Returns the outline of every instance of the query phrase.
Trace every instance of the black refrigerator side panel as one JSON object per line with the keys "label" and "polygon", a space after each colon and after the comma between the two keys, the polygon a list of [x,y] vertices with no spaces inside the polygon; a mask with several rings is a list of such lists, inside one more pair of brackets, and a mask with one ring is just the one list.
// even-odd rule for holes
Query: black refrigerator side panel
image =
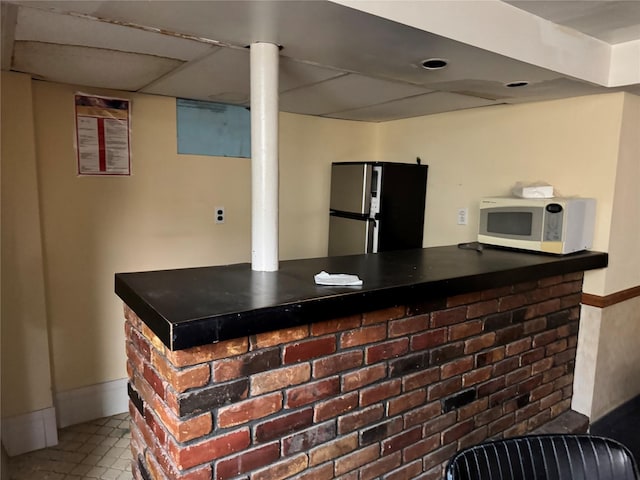
{"label": "black refrigerator side panel", "polygon": [[378,251],[385,251],[416,248],[422,248],[424,225],[424,216],[428,166],[422,165],[384,163],[382,176],[380,212],[379,216]]}

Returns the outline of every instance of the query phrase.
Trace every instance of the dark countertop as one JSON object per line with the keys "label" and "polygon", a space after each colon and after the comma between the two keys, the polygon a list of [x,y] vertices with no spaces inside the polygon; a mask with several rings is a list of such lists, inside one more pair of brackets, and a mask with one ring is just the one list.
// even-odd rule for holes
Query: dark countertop
{"label": "dark countertop", "polygon": [[[224,340],[352,314],[449,296],[557,275],[606,267],[608,260],[607,253],[584,252],[563,256],[553,256],[485,248],[483,252],[448,246],[373,254],[281,261],[278,272],[254,272],[248,264],[115,274],[115,292],[151,329],[171,350],[178,350]],[[332,273],[355,273],[364,281],[360,287],[319,286],[314,283],[314,275],[323,270]]]}

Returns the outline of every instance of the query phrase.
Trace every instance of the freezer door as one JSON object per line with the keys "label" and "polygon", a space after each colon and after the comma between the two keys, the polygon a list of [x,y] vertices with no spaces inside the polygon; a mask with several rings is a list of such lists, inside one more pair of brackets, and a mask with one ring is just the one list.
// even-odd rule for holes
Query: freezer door
{"label": "freezer door", "polygon": [[333,210],[367,215],[369,214],[371,198],[372,165],[368,164],[333,164],[331,175],[331,186],[330,209]]}
{"label": "freezer door", "polygon": [[368,253],[372,252],[373,245],[374,221],[369,219],[356,219],[334,215],[330,215],[329,236],[329,241],[328,256],[334,256],[360,254]]}

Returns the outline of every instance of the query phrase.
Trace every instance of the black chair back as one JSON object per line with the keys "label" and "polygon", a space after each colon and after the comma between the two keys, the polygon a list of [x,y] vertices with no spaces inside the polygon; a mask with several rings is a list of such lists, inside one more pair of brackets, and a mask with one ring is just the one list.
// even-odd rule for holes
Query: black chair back
{"label": "black chair back", "polygon": [[480,444],[461,451],[452,458],[446,469],[446,480],[639,480],[637,465],[628,449],[614,440],[586,435],[532,435],[530,436],[518,437]]}

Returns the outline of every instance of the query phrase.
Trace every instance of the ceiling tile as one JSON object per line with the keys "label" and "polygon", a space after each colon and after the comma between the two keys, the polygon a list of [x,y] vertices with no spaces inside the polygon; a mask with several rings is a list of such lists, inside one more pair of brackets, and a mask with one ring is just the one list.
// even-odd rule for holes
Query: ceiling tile
{"label": "ceiling tile", "polygon": [[15,36],[16,40],[85,46],[127,52],[139,53],[183,60],[190,60],[202,55],[213,48],[211,44],[204,43],[197,41],[115,24],[66,14],[62,14],[31,8],[19,7]]}
{"label": "ceiling tile", "polygon": [[335,113],[327,116],[341,119],[379,122],[432,114],[496,104],[494,101],[475,97],[445,92],[434,92],[402,99],[359,109]]}
{"label": "ceiling tile", "polygon": [[14,51],[13,70],[32,74],[37,78],[64,83],[134,91],[158,77],[179,66],[181,61],[154,56],[85,47],[60,45],[34,42],[16,41]]}
{"label": "ceiling tile", "polygon": [[214,53],[198,60],[187,64],[183,67],[143,88],[141,92],[177,97],[246,105],[249,101],[250,90],[249,53],[248,49],[228,48],[219,48]]}
{"label": "ceiling tile", "polygon": [[280,97],[280,109],[288,112],[315,115],[324,115],[334,112],[348,110],[427,92],[428,90],[412,85],[382,80],[355,74],[348,74],[343,76],[323,82],[283,93]]}
{"label": "ceiling tile", "polygon": [[344,75],[346,72],[339,70],[324,67],[300,62],[281,56],[279,70],[279,92],[285,92],[303,86],[321,82],[328,79]]}

